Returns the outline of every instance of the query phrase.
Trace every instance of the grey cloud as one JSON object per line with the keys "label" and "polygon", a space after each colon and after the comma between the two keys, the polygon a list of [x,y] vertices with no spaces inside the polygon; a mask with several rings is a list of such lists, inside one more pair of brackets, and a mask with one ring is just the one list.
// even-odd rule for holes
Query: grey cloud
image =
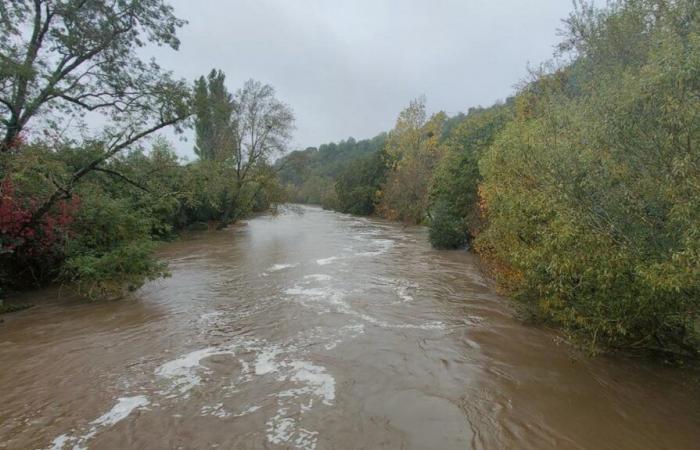
{"label": "grey cloud", "polygon": [[[163,66],[191,80],[215,67],[226,71],[229,88],[234,91],[249,77],[274,85],[280,98],[291,105],[298,119],[293,147],[305,147],[350,137],[365,138],[391,128],[397,114],[412,98],[425,94],[431,111],[444,110],[452,114],[479,105],[488,105],[511,94],[516,83],[526,76],[527,63],[537,64],[550,58],[557,39],[556,31],[572,6],[568,0],[413,0],[301,1],[279,0],[171,0],[177,14],[190,22],[180,33],[182,44],[179,53],[156,48],[153,53]],[[177,144],[180,154],[191,156],[192,139]]]}

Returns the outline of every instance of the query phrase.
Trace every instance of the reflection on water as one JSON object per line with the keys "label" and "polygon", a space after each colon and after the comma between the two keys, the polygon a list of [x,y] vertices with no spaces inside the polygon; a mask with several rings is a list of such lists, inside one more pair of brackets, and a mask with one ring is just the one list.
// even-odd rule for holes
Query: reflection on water
{"label": "reflection on water", "polygon": [[641,362],[580,358],[551,333],[514,321],[507,302],[495,295],[477,269],[473,257],[465,252],[440,252],[429,249],[424,230],[376,220],[351,217],[307,207],[293,207],[276,216],[259,217],[226,231],[191,235],[162,249],[162,257],[170,261],[173,277],[146,285],[133,300],[93,303],[57,299],[55,290],[32,294],[36,308],[9,316],[0,327],[0,384],[4,398],[0,406],[0,449],[218,448],[372,448],[453,449],[475,448],[692,449],[700,443],[700,392],[691,372],[648,366]]}

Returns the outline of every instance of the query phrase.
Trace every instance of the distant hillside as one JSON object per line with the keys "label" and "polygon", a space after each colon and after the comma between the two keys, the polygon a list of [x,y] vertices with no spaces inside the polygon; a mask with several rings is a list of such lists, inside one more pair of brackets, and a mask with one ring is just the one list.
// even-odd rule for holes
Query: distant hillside
{"label": "distant hillside", "polygon": [[[324,204],[324,197],[335,193],[334,185],[338,178],[350,167],[351,163],[370,158],[380,152],[384,147],[388,133],[384,132],[370,139],[357,140],[351,137],[336,143],[327,143],[317,147],[309,147],[304,150],[295,151],[279,159],[275,164],[279,172],[279,179],[286,190],[290,201],[301,203]],[[455,126],[464,120],[466,114],[460,113],[447,119],[442,129],[442,139],[446,138]]]}
{"label": "distant hillside", "polygon": [[279,171],[279,177],[281,182],[286,188],[291,201],[297,202],[318,204],[322,202],[324,193],[329,191],[338,175],[352,162],[368,155],[379,152],[383,148],[387,133],[382,133],[370,139],[356,140],[351,137],[337,143],[330,143],[324,144],[317,148],[311,147],[304,150],[295,151],[279,159],[275,164]]}

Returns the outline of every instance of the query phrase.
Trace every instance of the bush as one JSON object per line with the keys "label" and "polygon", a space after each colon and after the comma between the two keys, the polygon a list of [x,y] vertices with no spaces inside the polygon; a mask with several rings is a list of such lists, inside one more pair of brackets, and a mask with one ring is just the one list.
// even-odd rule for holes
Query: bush
{"label": "bush", "polygon": [[[574,26],[569,44],[579,52],[576,64],[553,73],[540,76],[517,96],[517,113],[480,162],[483,198],[489,224],[476,243],[482,254],[499,262],[499,280],[539,318],[559,324],[587,342],[591,348],[634,348],[696,356],[700,344],[696,322],[700,312],[700,95],[700,26],[693,1],[677,1],[660,11],[652,1],[623,1],[606,10],[587,10],[569,20]],[[591,31],[578,36],[581,29]]]}
{"label": "bush", "polygon": [[61,279],[76,284],[79,292],[91,298],[120,295],[122,288],[133,290],[141,286],[146,280],[167,274],[165,264],[158,261],[152,254],[155,244],[151,237],[152,223],[151,218],[142,210],[134,209],[128,198],[112,198],[95,186],[85,185],[82,189],[82,205],[71,227],[72,238],[67,242],[66,259],[61,269]]}
{"label": "bush", "polygon": [[433,217],[430,224],[429,233],[429,239],[432,246],[436,248],[443,249],[460,248],[466,246],[469,240],[469,234],[464,219],[457,214],[453,214],[447,202],[443,200],[439,200],[433,206]]}

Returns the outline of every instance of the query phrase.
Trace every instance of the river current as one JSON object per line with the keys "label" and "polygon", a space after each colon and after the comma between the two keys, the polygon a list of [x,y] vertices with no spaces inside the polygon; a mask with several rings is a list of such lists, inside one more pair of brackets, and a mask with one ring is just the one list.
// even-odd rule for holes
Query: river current
{"label": "river current", "polygon": [[515,320],[510,302],[498,295],[479,270],[475,256],[463,251],[435,251],[428,246],[426,230],[373,219],[352,217],[305,206],[287,206],[277,214],[257,217],[223,231],[190,234],[160,249],[160,256],[169,262],[172,277],[147,284],[129,299],[87,303],[53,289],[26,295],[35,308],[4,316],[0,329],[0,449],[473,449],[700,449],[700,394],[695,373],[627,359],[589,358],[578,353],[553,332]]}

